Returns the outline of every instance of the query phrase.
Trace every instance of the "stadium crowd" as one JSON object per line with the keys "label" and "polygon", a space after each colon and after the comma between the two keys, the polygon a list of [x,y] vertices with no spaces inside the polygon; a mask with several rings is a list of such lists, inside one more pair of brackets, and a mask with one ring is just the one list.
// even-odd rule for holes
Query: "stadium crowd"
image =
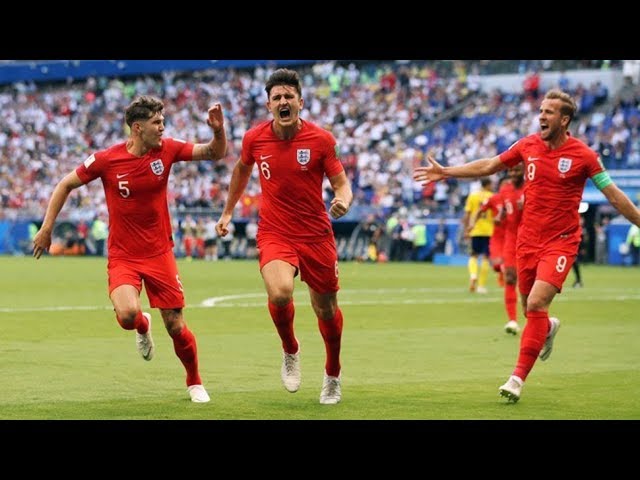
{"label": "stadium crowd", "polygon": [[[354,191],[354,211],[360,218],[372,211],[385,218],[402,207],[408,208],[410,217],[421,217],[426,210],[449,216],[459,216],[471,184],[452,180],[423,188],[410,177],[413,167],[422,161],[427,150],[455,165],[480,156],[493,156],[519,137],[537,129],[530,113],[538,105],[539,72],[555,68],[552,61],[518,62],[517,70],[530,72],[520,93],[478,92],[478,77],[487,71],[487,62],[404,61],[400,62],[350,63],[331,61],[298,69],[304,81],[305,115],[334,134],[341,149],[341,157]],[[230,178],[230,168],[239,156],[242,136],[253,124],[268,119],[263,84],[273,68],[260,66],[252,70],[210,70],[184,75],[169,71],[160,76],[129,79],[90,78],[80,83],[50,84],[16,84],[0,89],[0,217],[40,219],[57,178],[86,158],[88,152],[123,139],[127,134],[121,112],[135,95],[152,94],[164,100],[167,119],[165,136],[204,139],[210,133],[200,117],[207,105],[220,100],[224,109],[229,148],[225,161],[215,165],[211,162],[188,163],[175,166],[169,193],[170,208],[178,213],[219,211],[223,205]],[[580,116],[575,129],[578,137],[598,151],[609,169],[640,166],[640,95],[637,84],[630,82],[619,92],[609,92],[601,84],[574,85],[563,75],[559,86],[571,92],[580,102]],[[73,192],[61,219],[90,221],[105,212],[104,194],[99,183]],[[237,207],[236,217],[247,218],[254,216],[261,198],[256,171]],[[601,63],[587,67],[618,68],[619,63]]]}

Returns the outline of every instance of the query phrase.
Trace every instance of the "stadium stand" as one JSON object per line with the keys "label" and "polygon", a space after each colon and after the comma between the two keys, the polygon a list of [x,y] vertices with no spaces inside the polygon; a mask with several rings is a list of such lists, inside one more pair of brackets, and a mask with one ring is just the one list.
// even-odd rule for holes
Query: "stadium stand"
{"label": "stadium stand", "polygon": [[[408,222],[427,222],[429,243],[441,217],[456,220],[473,183],[452,181],[423,188],[411,180],[412,168],[423,160],[427,149],[452,164],[499,153],[521,135],[536,130],[529,113],[537,107],[536,93],[557,85],[570,90],[579,101],[580,110],[574,133],[599,152],[610,170],[632,172],[640,166],[640,95],[637,78],[623,72],[624,61],[382,61],[378,62],[318,61],[193,61],[65,61],[2,62],[0,71],[0,221],[6,224],[0,231],[0,252],[24,252],[27,223],[40,220],[56,181],[96,149],[126,137],[121,111],[135,94],[153,94],[166,101],[166,136],[206,138],[208,133],[198,116],[212,102],[221,101],[225,110],[229,142],[229,156],[221,163],[180,164],[174,168],[169,197],[180,245],[180,222],[188,213],[198,218],[216,217],[223,205],[231,168],[240,151],[242,135],[253,125],[267,118],[262,84],[271,71],[282,64],[294,65],[303,75],[306,116],[331,130],[341,148],[341,156],[355,193],[354,205],[347,218],[335,223],[342,258],[363,258],[367,242],[352,235],[360,221],[372,214],[380,224],[404,207]],[[98,182],[74,192],[60,218],[71,223],[88,222],[105,213],[102,188]],[[247,245],[243,236],[245,220],[255,215],[261,191],[255,174],[236,210],[238,237],[231,248],[232,256],[243,257]],[[640,175],[622,175],[633,199],[640,189]],[[379,242],[390,244],[384,232]],[[496,83],[510,88],[493,88]]]}

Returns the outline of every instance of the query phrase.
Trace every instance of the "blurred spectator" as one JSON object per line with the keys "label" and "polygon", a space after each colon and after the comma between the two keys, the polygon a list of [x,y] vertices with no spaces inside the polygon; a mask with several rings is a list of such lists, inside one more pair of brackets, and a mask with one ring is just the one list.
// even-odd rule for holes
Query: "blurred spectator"
{"label": "blurred spectator", "polygon": [[413,255],[414,241],[414,233],[411,225],[407,218],[401,217],[398,225],[396,226],[395,230],[399,236],[400,240],[400,248],[398,253],[397,260],[404,261],[411,260]]}
{"label": "blurred spectator", "polygon": [[623,77],[628,78],[633,84],[638,85],[640,81],[640,60],[624,60],[622,68]]}
{"label": "blurred spectator", "polygon": [[584,224],[584,217],[580,216],[581,238],[577,256],[572,267],[574,274],[574,279],[573,288],[581,288],[584,286],[582,281],[581,270],[581,265],[585,258],[587,254],[589,239],[589,235],[587,230]]}
{"label": "blurred spectator", "polygon": [[28,244],[24,245],[22,249],[23,253],[28,254],[32,253],[33,245],[33,240],[35,236],[39,229],[39,226],[34,222],[30,222],[28,226],[28,240],[29,238]]}
{"label": "blurred spectator", "polygon": [[[379,224],[374,214],[368,214],[362,221],[358,227],[358,238],[364,246],[364,250],[357,252],[358,257],[357,259],[361,261],[369,261],[376,262],[381,249],[378,243],[384,233],[384,227]],[[357,240],[356,244],[360,244]]]}
{"label": "blurred spectator", "polygon": [[425,223],[417,223],[412,226],[413,240],[413,245],[412,260],[421,262],[426,260],[429,252],[428,247],[427,228]]}
{"label": "blurred spectator", "polygon": [[631,257],[631,265],[640,265],[640,229],[637,225],[632,225],[629,230],[627,235],[626,242],[629,247],[629,253]]}
{"label": "blurred spectator", "polygon": [[538,71],[532,71],[527,74],[524,80],[523,85],[523,89],[526,97],[530,100],[537,101],[539,95],[540,85],[541,80]]}
{"label": "blurred spectator", "polygon": [[202,259],[205,255],[205,249],[204,245],[205,239],[205,220],[201,217],[197,219],[195,230],[195,248],[196,258]]}
{"label": "blurred spectator", "polygon": [[256,221],[255,217],[252,216],[249,220],[245,227],[245,235],[247,242],[246,257],[250,259],[257,258],[257,250],[256,246],[257,244],[256,240],[258,229],[258,225]]}
{"label": "blurred spectator", "polygon": [[567,76],[565,71],[561,71],[558,81],[558,88],[559,88],[564,91],[569,91],[570,89],[570,81],[568,76]]}
{"label": "blurred spectator", "polygon": [[[87,224],[84,220],[80,220],[76,227],[76,231],[77,241],[78,247],[81,253],[79,254],[85,254],[87,251],[87,241],[89,234],[89,228]],[[94,253],[93,249],[88,253]]]}
{"label": "blurred spectator", "polygon": [[609,221],[609,218],[605,216],[602,218],[601,223],[595,225],[595,264],[608,264],[608,250],[607,233]]}
{"label": "blurred spectator", "polygon": [[216,220],[212,217],[208,217],[208,218],[204,226],[205,230],[204,235],[205,260],[210,261],[218,261],[217,235],[215,225],[216,227]]}
{"label": "blurred spectator", "polygon": [[431,259],[436,253],[447,254],[447,246],[449,242],[449,233],[445,218],[441,218],[439,222],[438,227],[434,236],[434,240],[432,248],[430,252]]}
{"label": "blurred spectator", "polygon": [[232,260],[232,253],[231,249],[235,236],[235,229],[236,231],[235,225],[231,220],[227,226],[228,232],[225,236],[221,238],[222,248],[221,258],[225,260]]}
{"label": "blurred spectator", "polygon": [[91,235],[94,241],[95,247],[95,256],[105,256],[106,252],[105,247],[105,242],[108,237],[108,226],[104,219],[102,214],[95,218],[92,224],[91,229]]}
{"label": "blurred spectator", "polygon": [[196,246],[196,223],[192,216],[193,215],[188,214],[183,220],[181,224],[182,237],[183,241],[185,256],[187,260],[191,260]]}

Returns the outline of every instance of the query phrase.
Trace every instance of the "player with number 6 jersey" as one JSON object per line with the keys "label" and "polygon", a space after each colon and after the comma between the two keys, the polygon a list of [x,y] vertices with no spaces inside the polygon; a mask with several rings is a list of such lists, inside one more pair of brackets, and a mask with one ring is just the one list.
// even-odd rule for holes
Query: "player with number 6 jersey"
{"label": "player with number 6 jersey", "polygon": [[325,369],[320,397],[320,404],[337,404],[341,399],[341,370],[340,357],[343,317],[337,302],[338,280],[338,257],[331,223],[323,199],[323,178],[328,178],[335,195],[330,204],[329,213],[333,218],[339,218],[347,213],[353,198],[350,184],[338,156],[338,147],[331,133],[298,117],[304,103],[301,92],[301,82],[297,72],[286,69],[278,69],[266,81],[267,108],[274,119],[258,125],[247,132],[243,139],[241,157],[235,165],[225,206],[216,228],[220,236],[227,235],[234,208],[246,186],[255,164],[257,164],[263,200],[259,213],[257,244],[259,251],[259,265],[268,296],[268,309],[282,342],[281,379],[286,390],[292,393],[297,391],[301,385],[300,345],[293,328],[295,311],[293,299],[294,279],[297,275],[308,285],[311,301],[325,345],[326,354]]}
{"label": "player with number 6 jersey", "polygon": [[290,140],[282,142],[273,130],[270,121],[263,122],[247,132],[243,139],[242,156],[243,164],[251,167],[254,163],[258,165],[263,201],[260,211],[259,236],[266,234],[275,234],[285,236],[294,241],[315,242],[320,239],[333,240],[333,232],[322,196],[322,185],[325,174],[329,179],[344,172],[343,167],[335,151],[336,143],[331,133],[314,124],[301,119],[299,132]]}
{"label": "player with number 6 jersey", "polygon": [[179,161],[218,160],[226,155],[226,139],[222,109],[219,103],[209,108],[207,122],[214,132],[214,138],[207,144],[195,144],[169,138],[162,139],[164,127],[163,103],[154,97],[142,96],[133,101],[125,110],[125,120],[130,130],[130,137],[126,141],[91,155],[77,168],[60,181],[52,194],[41,229],[34,238],[34,257],[39,258],[50,246],[54,224],[71,191],[98,178],[102,180],[109,217],[108,262],[109,293],[119,325],[126,330],[136,330],[136,347],[143,360],[153,359],[155,347],[151,334],[151,315],[141,310],[140,293],[144,284],[151,308],[159,308],[166,330],[172,338],[175,352],[185,368],[187,390],[193,403],[203,403],[211,401],[199,374],[196,340],[183,318],[184,295],[173,251],[172,230],[167,201],[167,185],[171,166]]}
{"label": "player with number 6 jersey", "polygon": [[499,388],[499,394],[512,403],[519,400],[524,382],[538,357],[543,361],[549,359],[560,324],[558,319],[548,315],[552,300],[559,293],[578,252],[581,231],[578,209],[586,181],[590,178],[614,207],[632,223],[640,226],[640,212],[627,196],[612,181],[598,157],[586,144],[570,135],[568,128],[577,108],[574,99],[566,93],[555,89],[547,92],[541,103],[538,119],[540,132],[517,141],[505,152],[492,158],[481,159],[456,167],[443,167],[429,154],[429,166],[416,167],[413,179],[427,183],[449,177],[470,178],[487,176],[520,163],[524,163],[524,202],[521,222],[517,233],[516,256],[518,283],[527,320],[521,339],[519,353],[515,368],[506,383]]}

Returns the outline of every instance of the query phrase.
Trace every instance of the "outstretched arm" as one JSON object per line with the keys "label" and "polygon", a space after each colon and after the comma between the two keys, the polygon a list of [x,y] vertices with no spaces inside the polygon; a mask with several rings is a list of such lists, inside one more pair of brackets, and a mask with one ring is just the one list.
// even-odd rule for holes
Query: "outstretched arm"
{"label": "outstretched arm", "polygon": [[612,206],[626,218],[635,225],[640,226],[640,211],[632,202],[625,193],[612,183],[601,190]]}
{"label": "outstretched arm", "polygon": [[56,186],[50,199],[42,226],[35,236],[33,242],[33,256],[38,260],[44,252],[48,250],[51,244],[52,234],[56,219],[64,205],[71,191],[83,185],[83,183],[74,170],[63,178]]}
{"label": "outstretched arm", "polygon": [[428,153],[427,158],[430,164],[429,166],[415,168],[413,176],[414,180],[421,182],[423,186],[433,181],[438,181],[442,179],[453,177],[458,178],[477,178],[487,176],[509,167],[502,162],[498,156],[473,161],[461,166],[449,167],[444,167],[438,163],[432,155]]}
{"label": "outstretched arm", "polygon": [[247,185],[254,165],[249,166],[245,165],[241,160],[238,160],[234,168],[230,182],[228,196],[221,216],[216,225],[216,230],[219,236],[223,237],[227,235],[229,231],[227,227],[232,217],[234,208]]}
{"label": "outstretched arm", "polygon": [[207,124],[213,129],[214,137],[209,143],[203,144],[195,144],[193,150],[193,160],[218,160],[222,158],[226,155],[227,147],[226,133],[224,127],[224,117],[221,105],[218,102],[208,109],[208,115]]}
{"label": "outstretched arm", "polygon": [[329,178],[335,196],[331,202],[329,213],[333,218],[337,219],[345,215],[348,211],[353,200],[353,196],[350,182],[344,171],[339,174]]}

